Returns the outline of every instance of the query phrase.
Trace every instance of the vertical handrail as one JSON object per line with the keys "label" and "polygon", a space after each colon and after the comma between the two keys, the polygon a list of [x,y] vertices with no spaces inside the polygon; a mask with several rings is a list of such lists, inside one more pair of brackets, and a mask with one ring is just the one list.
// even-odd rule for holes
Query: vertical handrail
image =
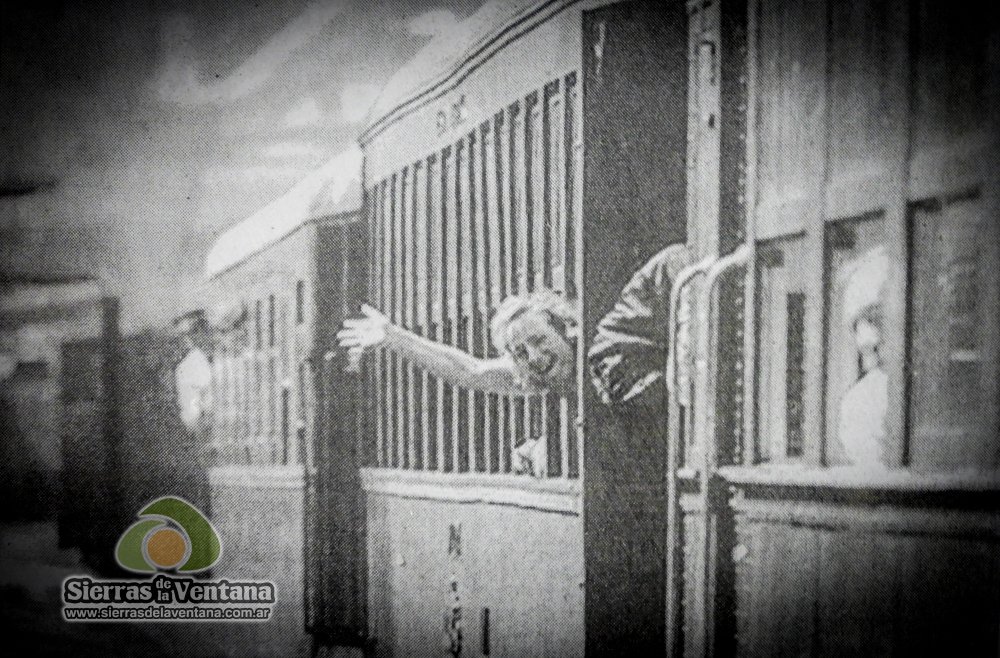
{"label": "vertical handrail", "polygon": [[699,486],[701,529],[699,581],[694,589],[697,609],[702,614],[702,621],[698,629],[700,636],[698,646],[703,647],[705,655],[711,655],[712,639],[710,634],[713,598],[708,595],[708,587],[711,582],[712,562],[711,558],[712,546],[709,523],[711,518],[710,497],[710,485],[717,466],[718,447],[714,438],[715,420],[715,404],[711,398],[713,369],[709,367],[709,359],[713,351],[715,334],[712,319],[712,302],[715,290],[722,276],[732,269],[747,264],[752,249],[745,243],[729,254],[717,260],[708,270],[704,287],[698,301],[698,355],[696,359],[696,399],[701,401],[697,408],[694,445],[701,448],[701,462],[698,476]]}
{"label": "vertical handrail", "polygon": [[[672,446],[667,445],[667,504],[666,581],[666,653],[671,656],[677,641],[677,631],[675,623],[679,609],[679,596],[676,590],[678,582],[677,573],[677,554],[680,535],[678,523],[679,517],[679,496],[677,490],[677,471],[679,467],[680,445]],[[677,319],[681,296],[684,290],[697,276],[705,273],[716,260],[716,256],[710,256],[697,263],[683,268],[677,275],[671,287],[668,310],[668,357],[666,367],[666,381],[668,397],[668,409],[679,407],[679,397],[677,397],[677,340],[678,328]],[[667,436],[669,441],[671,437],[668,429]],[[674,405],[675,398],[678,404]]]}

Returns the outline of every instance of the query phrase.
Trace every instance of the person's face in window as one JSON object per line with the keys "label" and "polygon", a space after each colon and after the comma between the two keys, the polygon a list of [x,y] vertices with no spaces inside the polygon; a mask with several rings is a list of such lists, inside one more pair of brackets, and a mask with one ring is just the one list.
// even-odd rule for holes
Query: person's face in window
{"label": "person's face in window", "polygon": [[871,306],[863,311],[854,323],[854,339],[862,361],[863,368],[865,372],[879,365],[878,348],[881,342],[882,332],[882,318],[881,309],[876,306]]}
{"label": "person's face in window", "polygon": [[566,388],[573,380],[575,360],[573,348],[563,331],[552,324],[548,313],[541,311],[529,311],[520,316],[511,323],[508,329],[508,350],[518,368],[533,385],[545,388]]}

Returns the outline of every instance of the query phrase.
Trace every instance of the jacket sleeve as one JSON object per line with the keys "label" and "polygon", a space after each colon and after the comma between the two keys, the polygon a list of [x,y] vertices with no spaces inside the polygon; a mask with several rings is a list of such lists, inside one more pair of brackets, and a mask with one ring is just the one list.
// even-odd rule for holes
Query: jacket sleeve
{"label": "jacket sleeve", "polygon": [[672,272],[683,263],[687,250],[681,245],[674,245],[658,253],[637,272],[623,290],[611,311],[599,321],[588,357],[588,362],[595,387],[604,402],[609,404],[626,401],[640,394],[658,379],[664,376],[668,350],[668,308]]}

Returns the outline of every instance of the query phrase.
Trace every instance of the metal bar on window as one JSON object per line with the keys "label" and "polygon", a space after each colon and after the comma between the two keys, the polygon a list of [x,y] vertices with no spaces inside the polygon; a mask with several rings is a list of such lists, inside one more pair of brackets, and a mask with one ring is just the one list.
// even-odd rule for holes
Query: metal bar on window
{"label": "metal bar on window", "polygon": [[[387,194],[387,209],[386,213],[387,235],[391,236],[387,247],[386,312],[391,320],[397,321],[396,304],[398,298],[396,287],[399,240],[396,221],[398,196],[397,191],[397,174],[392,174]],[[388,465],[395,467],[399,466],[398,455],[398,432],[395,427],[399,417],[396,394],[396,377],[398,357],[395,353],[387,353],[387,388],[386,392],[387,406],[387,447],[389,455]]]}
{"label": "metal bar on window", "polygon": [[[445,238],[443,242],[443,279],[442,292],[443,314],[443,339],[446,344],[456,345],[456,335],[455,318],[457,314],[457,253],[460,249],[457,217],[455,210],[455,168],[452,150],[449,146],[442,154],[442,217],[445,229]],[[445,383],[443,397],[446,459],[445,470],[455,472],[458,466],[457,452],[458,440],[455,432],[457,424],[454,385]]]}
{"label": "metal bar on window", "polygon": [[[552,287],[565,297],[567,288],[566,254],[567,248],[565,185],[566,163],[564,142],[565,130],[564,90],[561,91],[558,80],[549,87],[547,102],[547,148],[546,153],[548,176],[547,188],[551,243],[551,267]],[[560,465],[559,474],[568,478],[570,466],[570,404],[566,397],[560,396],[553,408],[559,451]]]}
{"label": "metal bar on window", "polygon": [[[429,289],[428,293],[429,337],[433,340],[440,340],[442,336],[443,315],[442,298],[444,227],[442,221],[442,179],[440,163],[435,153],[428,160],[428,177],[429,195],[428,200],[429,254]],[[437,470],[444,470],[444,460],[443,399],[444,391],[443,384],[437,377],[429,376],[428,381],[430,407],[428,413],[430,439],[434,444],[432,467]]]}
{"label": "metal bar on window", "polygon": [[[375,189],[376,254],[375,306],[384,312],[387,302],[386,290],[387,280],[386,256],[387,252],[387,228],[386,205],[387,184],[384,180]],[[376,355],[375,377],[377,457],[377,465],[388,466],[387,449],[386,363],[387,359],[385,352],[380,350]]]}
{"label": "metal bar on window", "polygon": [[[478,327],[481,354],[485,359],[491,356],[489,340],[488,320],[495,296],[494,283],[498,277],[495,257],[498,227],[495,218],[495,188],[491,189],[490,182],[495,179],[493,150],[494,146],[491,119],[487,119],[480,127],[479,168],[476,179],[480,201],[478,224],[481,228],[482,244],[480,298],[477,307],[479,312]],[[498,469],[499,457],[497,435],[497,395],[491,394],[484,396],[483,412],[484,471],[495,473]]]}
{"label": "metal bar on window", "polygon": [[[470,346],[473,354],[480,358],[485,358],[483,321],[485,300],[485,256],[487,247],[485,237],[485,200],[482,187],[483,151],[483,141],[476,127],[469,135],[469,185],[471,205],[468,212],[472,227],[471,236],[472,285],[471,296],[471,335]],[[488,470],[489,456],[489,446],[486,428],[486,398],[483,391],[477,390],[470,395],[470,432],[474,437],[471,444],[475,449],[470,462],[471,471],[483,472]]]}
{"label": "metal bar on window", "polygon": [[[528,248],[527,209],[525,193],[526,170],[525,149],[525,139],[528,122],[526,118],[527,110],[519,105],[515,105],[510,128],[510,170],[511,188],[511,228],[516,247],[512,252],[512,293],[519,294],[528,291]],[[512,448],[521,440],[528,438],[526,419],[527,404],[523,397],[517,397],[512,400],[514,420],[514,432],[512,436]]]}
{"label": "metal bar on window", "polygon": [[[413,298],[413,317],[414,329],[419,335],[427,336],[428,238],[429,234],[427,218],[427,166],[422,160],[413,166],[413,221],[415,236],[415,246],[413,254],[413,269],[415,273],[415,284]],[[427,412],[428,407],[427,392],[427,375],[425,371],[413,369],[411,373],[411,380],[414,390],[411,408],[415,410],[413,418],[417,462],[413,464],[414,468],[426,469],[428,457]]]}
{"label": "metal bar on window", "polygon": [[[460,316],[461,324],[462,349],[474,355],[476,351],[472,320],[474,313],[476,286],[475,269],[477,254],[475,219],[475,198],[472,184],[475,161],[475,136],[474,132],[461,139],[463,157],[459,171],[460,210],[463,241],[461,272],[462,287]],[[460,426],[465,435],[463,459],[463,469],[470,472],[475,470],[477,459],[477,438],[475,430],[475,404],[476,394],[474,390],[463,389],[460,398]]]}
{"label": "metal bar on window", "polygon": [[[546,122],[545,112],[547,108],[544,97],[539,98],[539,92],[532,92],[526,99],[527,106],[525,139],[526,175],[525,185],[526,193],[527,225],[526,234],[528,251],[526,255],[528,290],[536,291],[546,287],[547,256],[546,249],[547,223],[545,154]],[[549,425],[550,395],[531,395],[528,400],[529,426],[529,437],[546,441],[547,471],[552,468],[553,446],[549,443]]]}
{"label": "metal bar on window", "polygon": [[[582,226],[583,204],[583,110],[576,72],[567,77],[566,107],[567,119],[566,133],[567,163],[571,165],[572,175],[567,169],[567,211],[572,213],[572,218],[567,220],[568,230],[572,230],[572,235],[568,234],[567,262],[568,280],[573,282],[573,288],[567,290],[571,299],[578,299],[582,296],[583,278],[583,230]],[[574,415],[573,429],[575,437],[575,462],[571,460],[572,474],[578,477],[582,476],[584,468],[583,453],[583,443],[585,436],[583,430],[583,401],[586,367],[582,339],[577,340],[577,394]],[[576,309],[578,327],[582,327],[582,303]]]}
{"label": "metal bar on window", "polygon": [[[498,293],[493,304],[499,304],[510,292],[510,281],[514,271],[509,269],[511,245],[511,213],[509,175],[509,139],[508,124],[505,120],[507,114],[503,110],[494,117],[494,150],[496,211],[495,222],[498,228],[499,246],[497,251],[498,265]],[[511,404],[510,397],[505,395],[498,399],[498,436],[503,456],[502,472],[511,471]]]}
{"label": "metal bar on window", "polygon": [[[392,321],[400,325],[405,325],[404,315],[406,304],[406,223],[405,219],[406,207],[406,192],[409,187],[409,171],[404,168],[397,176],[393,199],[395,210],[392,215],[393,225],[393,233],[396,242],[393,265],[393,298]],[[402,356],[393,355],[393,385],[395,400],[393,415],[395,424],[396,468],[406,468],[406,408],[405,375],[406,366]]]}
{"label": "metal bar on window", "polygon": [[[415,280],[413,269],[413,252],[416,242],[413,237],[413,169],[408,167],[403,169],[399,192],[400,254],[399,282],[400,304],[399,316],[401,325],[409,329],[413,329],[413,285]],[[400,420],[402,427],[400,434],[403,468],[413,468],[415,453],[413,431],[413,365],[409,360],[401,358],[399,368],[399,395],[402,411]]]}

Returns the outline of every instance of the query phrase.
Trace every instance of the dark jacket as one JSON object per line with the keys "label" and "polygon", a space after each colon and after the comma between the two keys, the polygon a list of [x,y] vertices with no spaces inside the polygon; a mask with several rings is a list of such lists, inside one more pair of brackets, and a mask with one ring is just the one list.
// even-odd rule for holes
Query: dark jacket
{"label": "dark jacket", "polygon": [[588,356],[593,382],[603,400],[609,404],[630,400],[643,392],[655,382],[663,379],[668,355],[668,307],[672,278],[689,260],[688,249],[683,245],[672,245],[654,255],[632,278],[624,288],[612,310],[599,321]]}

